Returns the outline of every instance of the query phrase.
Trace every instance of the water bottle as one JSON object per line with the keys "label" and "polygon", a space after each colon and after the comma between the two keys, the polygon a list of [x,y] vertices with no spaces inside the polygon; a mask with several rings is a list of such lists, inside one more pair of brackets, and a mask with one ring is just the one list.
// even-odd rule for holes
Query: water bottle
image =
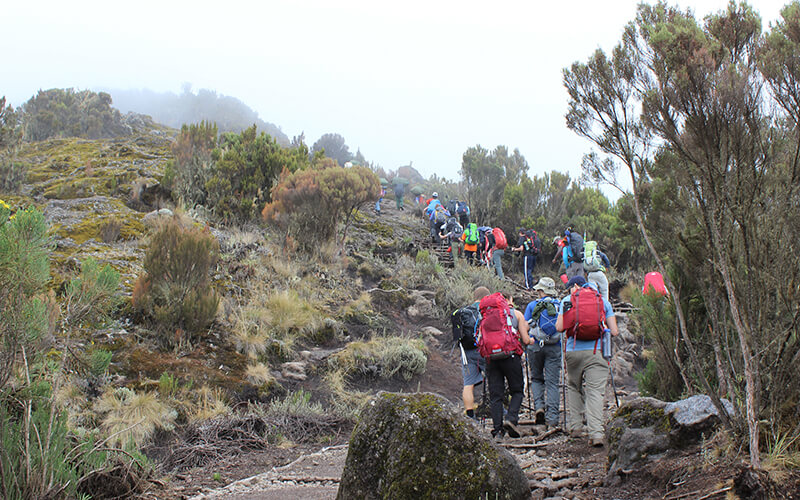
{"label": "water bottle", "polygon": [[610,331],[607,327],[603,332],[602,339],[602,357],[606,360],[610,360],[612,357],[612,339]]}

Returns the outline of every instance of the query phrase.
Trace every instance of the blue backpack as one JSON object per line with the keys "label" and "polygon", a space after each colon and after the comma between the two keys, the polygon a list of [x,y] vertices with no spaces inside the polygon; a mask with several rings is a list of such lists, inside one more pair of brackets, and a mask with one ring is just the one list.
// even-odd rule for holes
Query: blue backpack
{"label": "blue backpack", "polygon": [[555,326],[558,315],[558,311],[560,304],[560,300],[549,297],[545,297],[536,301],[536,305],[533,310],[529,323],[533,329],[532,332],[533,336],[542,343],[547,344],[554,344],[559,342],[560,336],[556,330]]}

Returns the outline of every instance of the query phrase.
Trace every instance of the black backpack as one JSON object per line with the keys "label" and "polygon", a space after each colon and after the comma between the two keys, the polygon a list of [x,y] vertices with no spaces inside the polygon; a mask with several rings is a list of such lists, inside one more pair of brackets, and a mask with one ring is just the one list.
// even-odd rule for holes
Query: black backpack
{"label": "black backpack", "polygon": [[578,233],[573,231],[569,233],[569,241],[570,247],[572,254],[572,262],[583,262],[583,252],[584,240],[582,236]]}
{"label": "black backpack", "polygon": [[459,216],[468,214],[468,205],[464,202],[457,202],[457,207],[456,212]]}
{"label": "black backpack", "polygon": [[475,334],[477,325],[481,318],[477,302],[468,306],[455,310],[451,316],[452,329],[454,342],[460,342],[464,349],[469,350],[476,348]]}

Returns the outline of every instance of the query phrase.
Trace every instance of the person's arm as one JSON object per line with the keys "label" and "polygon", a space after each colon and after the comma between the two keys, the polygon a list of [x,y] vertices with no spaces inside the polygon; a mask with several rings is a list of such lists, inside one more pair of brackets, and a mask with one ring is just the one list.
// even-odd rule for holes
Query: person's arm
{"label": "person's arm", "polygon": [[603,298],[604,309],[606,321],[606,324],[610,331],[613,336],[617,336],[619,333],[614,311],[609,301]]}
{"label": "person's arm", "polygon": [[607,255],[602,252],[598,252],[604,267],[608,268],[611,267],[610,262],[607,256]]}
{"label": "person's arm", "polygon": [[554,264],[561,258],[563,250],[563,247],[559,247],[559,248],[552,261],[553,265]]}
{"label": "person's arm", "polygon": [[518,327],[519,331],[523,344],[528,345],[532,343],[528,333],[529,328],[528,324],[523,315],[520,311],[514,310],[516,316],[518,320]]}
{"label": "person's arm", "polygon": [[559,304],[559,309],[555,327],[558,332],[563,332],[564,330],[564,321],[563,317],[564,313],[564,305],[565,301],[562,300],[560,306]]}

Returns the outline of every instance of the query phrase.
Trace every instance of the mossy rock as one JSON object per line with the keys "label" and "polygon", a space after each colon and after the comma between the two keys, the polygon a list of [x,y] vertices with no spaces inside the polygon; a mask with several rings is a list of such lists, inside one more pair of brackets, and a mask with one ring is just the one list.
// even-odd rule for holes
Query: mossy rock
{"label": "mossy rock", "polygon": [[351,436],[346,464],[336,499],[362,498],[371,499],[419,498],[424,499],[464,498],[530,499],[530,490],[527,478],[511,454],[480,436],[477,428],[441,396],[425,393],[411,394],[379,393],[366,407]]}

